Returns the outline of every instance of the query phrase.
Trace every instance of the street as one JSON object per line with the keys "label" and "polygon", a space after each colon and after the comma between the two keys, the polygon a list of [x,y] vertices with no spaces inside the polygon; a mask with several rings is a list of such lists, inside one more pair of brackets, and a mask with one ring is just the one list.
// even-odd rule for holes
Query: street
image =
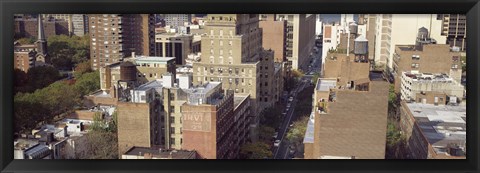
{"label": "street", "polygon": [[290,127],[291,121],[294,116],[296,116],[294,112],[295,111],[295,107],[299,99],[303,98],[297,98],[298,93],[302,91],[306,87],[309,85],[313,76],[313,73],[320,72],[321,62],[321,49],[318,54],[314,54],[313,60],[305,74],[299,81],[299,83],[294,90],[293,101],[291,101],[291,105],[289,110],[283,120],[279,130],[277,139],[280,139],[280,144],[278,147],[274,147],[273,154],[275,159],[291,159],[292,157],[289,153],[290,144],[285,140],[287,132]]}

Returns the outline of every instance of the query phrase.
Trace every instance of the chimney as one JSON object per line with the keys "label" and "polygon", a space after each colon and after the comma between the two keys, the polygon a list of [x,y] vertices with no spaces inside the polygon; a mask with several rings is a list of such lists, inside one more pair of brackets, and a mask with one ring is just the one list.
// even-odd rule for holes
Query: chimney
{"label": "chimney", "polygon": [[132,52],[131,54],[132,58],[135,58],[135,52]]}

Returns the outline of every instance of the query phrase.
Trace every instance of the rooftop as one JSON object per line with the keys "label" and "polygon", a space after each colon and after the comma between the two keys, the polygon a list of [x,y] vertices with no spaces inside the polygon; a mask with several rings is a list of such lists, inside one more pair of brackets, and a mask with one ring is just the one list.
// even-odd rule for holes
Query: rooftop
{"label": "rooftop", "polygon": [[318,91],[331,91],[329,90],[336,87],[336,81],[337,83],[336,79],[318,79],[316,87],[317,92]]}
{"label": "rooftop", "polygon": [[131,155],[144,156],[145,153],[151,154],[153,158],[168,158],[171,156],[172,159],[192,159],[196,158],[196,152],[194,151],[180,150],[169,150],[157,148],[136,147],[132,147],[131,149],[127,151],[124,155]]}
{"label": "rooftop", "polygon": [[152,89],[158,88],[162,88],[163,86],[163,81],[158,79],[156,79],[139,86],[140,87],[135,88],[135,91],[144,91],[154,88]]}
{"label": "rooftop", "polygon": [[[221,82],[209,82],[203,85],[197,86],[196,86],[190,89],[185,89],[183,90],[188,96],[187,102],[190,104],[195,104],[193,105],[202,104],[206,104],[204,103],[215,105],[213,104],[219,103],[217,102],[223,98],[221,97],[216,97],[218,98],[210,97],[214,94],[217,87],[221,87]],[[222,93],[218,93],[219,95],[224,94]]]}
{"label": "rooftop", "polygon": [[455,81],[446,74],[441,74],[423,73],[418,73],[406,72],[402,72],[404,73],[406,77],[413,79],[415,81],[425,81],[438,82],[442,82]]}
{"label": "rooftop", "polygon": [[27,149],[24,154],[29,156],[40,155],[43,153],[48,152],[49,150],[48,146],[43,144],[39,144],[37,145]]}
{"label": "rooftop", "polygon": [[134,59],[136,63],[153,63],[151,62],[160,63],[166,63],[170,61],[175,59],[175,57],[163,57],[147,56],[138,56],[134,58]]}
{"label": "rooftop", "polygon": [[235,109],[248,98],[248,95],[234,95],[234,109]]}
{"label": "rooftop", "polygon": [[465,147],[466,137],[466,106],[464,105],[455,106],[447,105],[439,105],[416,103],[406,103],[407,107],[411,112],[423,133],[422,133],[427,139],[429,143],[433,146],[437,153],[440,152],[439,148],[446,148],[448,144],[456,144],[461,147]]}

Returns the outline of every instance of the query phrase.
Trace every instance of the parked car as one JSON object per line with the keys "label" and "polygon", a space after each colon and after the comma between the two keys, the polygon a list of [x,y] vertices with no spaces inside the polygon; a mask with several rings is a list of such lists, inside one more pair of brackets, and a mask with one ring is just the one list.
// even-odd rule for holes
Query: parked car
{"label": "parked car", "polygon": [[281,141],[279,140],[275,140],[274,145],[274,147],[279,147]]}
{"label": "parked car", "polygon": [[291,107],[291,103],[288,103],[286,107],[289,108]]}
{"label": "parked car", "polygon": [[272,137],[276,139],[278,136],[278,132],[275,132],[273,136]]}
{"label": "parked car", "polygon": [[283,112],[282,115],[282,116],[286,116],[287,112]]}
{"label": "parked car", "polygon": [[289,97],[288,101],[290,102],[293,101],[293,97]]}

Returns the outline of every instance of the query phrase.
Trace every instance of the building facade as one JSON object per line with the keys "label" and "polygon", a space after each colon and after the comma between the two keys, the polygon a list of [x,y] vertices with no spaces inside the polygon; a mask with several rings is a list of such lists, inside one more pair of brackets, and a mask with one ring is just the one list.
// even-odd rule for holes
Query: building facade
{"label": "building facade", "polygon": [[437,17],[438,20],[442,20],[442,35],[447,36],[447,43],[445,44],[449,44],[452,47],[457,47],[461,51],[465,51],[466,49],[466,14],[439,14]]}
{"label": "building facade", "polygon": [[186,58],[187,60],[189,54],[194,53],[193,50],[193,35],[187,34],[165,33],[155,34],[155,53],[153,53],[157,56],[159,56],[176,57],[175,61],[177,65],[182,65],[186,64]]}
{"label": "building facade", "polygon": [[[423,99],[423,97],[416,97],[421,94],[425,95],[424,92],[436,92],[445,94],[449,96],[453,96],[460,100],[463,100],[465,87],[455,80],[443,74],[419,73],[403,72],[401,79],[401,87],[400,91],[402,100],[414,100]],[[444,101],[437,99],[436,103]]]}
{"label": "building facade", "polygon": [[466,159],[466,107],[464,103],[459,105],[446,102],[448,104],[431,104],[432,100],[424,103],[420,102],[408,102],[402,101],[400,109],[400,125],[403,133],[406,137],[407,142],[406,147],[408,151],[407,158],[410,159]]}
{"label": "building facade", "polygon": [[261,15],[266,15],[259,23],[259,27],[262,28],[262,45],[264,49],[270,49],[274,51],[274,54],[275,62],[282,62],[287,61],[286,56],[286,47],[287,25],[287,21],[275,20],[274,15],[275,14],[263,14]]}
{"label": "building facade", "polygon": [[[202,84],[215,81],[222,82],[222,88],[228,89],[240,94],[250,94],[255,112],[260,112],[265,108],[272,105],[274,102],[272,91],[274,70],[274,63],[273,52],[263,50],[262,45],[262,32],[259,26],[259,19],[258,15],[250,14],[209,14],[207,17],[207,22],[205,26],[206,34],[202,35],[201,44],[201,61],[193,63],[193,78],[194,84]],[[256,118],[252,120],[252,125],[256,126],[260,118]]]}
{"label": "building facade", "polygon": [[127,56],[131,55],[133,51],[136,55],[153,56],[154,52],[154,18],[152,14],[89,14],[89,32],[91,41],[90,46],[91,49],[90,54],[92,66],[92,69],[97,69],[101,67],[121,61]]}
{"label": "building facade", "polygon": [[74,14],[73,13],[72,18],[73,34],[79,36],[83,36],[88,34],[88,28],[89,30],[88,24],[89,24],[87,15],[85,14]]}
{"label": "building facade", "polygon": [[[393,57],[396,45],[402,45],[415,44],[418,28],[424,27],[430,30],[429,37],[433,39],[438,43],[446,43],[446,37],[441,35],[441,30],[442,22],[438,20],[436,14],[422,14],[418,15],[408,14],[369,14],[368,26],[369,25],[367,32],[371,33],[373,29],[373,41],[373,45],[374,51],[370,52],[376,65],[381,66],[385,66],[390,72],[393,67]],[[370,19],[375,19],[374,25]],[[371,35],[366,38],[372,37]]]}
{"label": "building facade", "polygon": [[184,26],[187,24],[191,23],[192,19],[192,15],[190,14],[164,14],[164,18],[166,25],[171,26],[171,28],[175,28],[176,29],[180,27],[180,26]]}
{"label": "building facade", "polygon": [[449,45],[443,44],[427,44],[422,46],[422,50],[419,50],[412,45],[400,45],[396,46],[393,62],[393,72],[391,75],[395,84],[395,91],[400,93],[401,77],[403,72],[426,73],[446,74],[458,82],[462,81],[461,80],[461,63],[460,52],[454,52],[450,50]]}
{"label": "building facade", "polygon": [[292,69],[297,70],[302,69],[306,69],[311,58],[310,56],[312,52],[315,42],[316,37],[315,32],[316,19],[316,15],[312,14],[276,14],[275,16],[276,20],[287,20],[287,25],[286,56],[288,60],[292,61]]}

